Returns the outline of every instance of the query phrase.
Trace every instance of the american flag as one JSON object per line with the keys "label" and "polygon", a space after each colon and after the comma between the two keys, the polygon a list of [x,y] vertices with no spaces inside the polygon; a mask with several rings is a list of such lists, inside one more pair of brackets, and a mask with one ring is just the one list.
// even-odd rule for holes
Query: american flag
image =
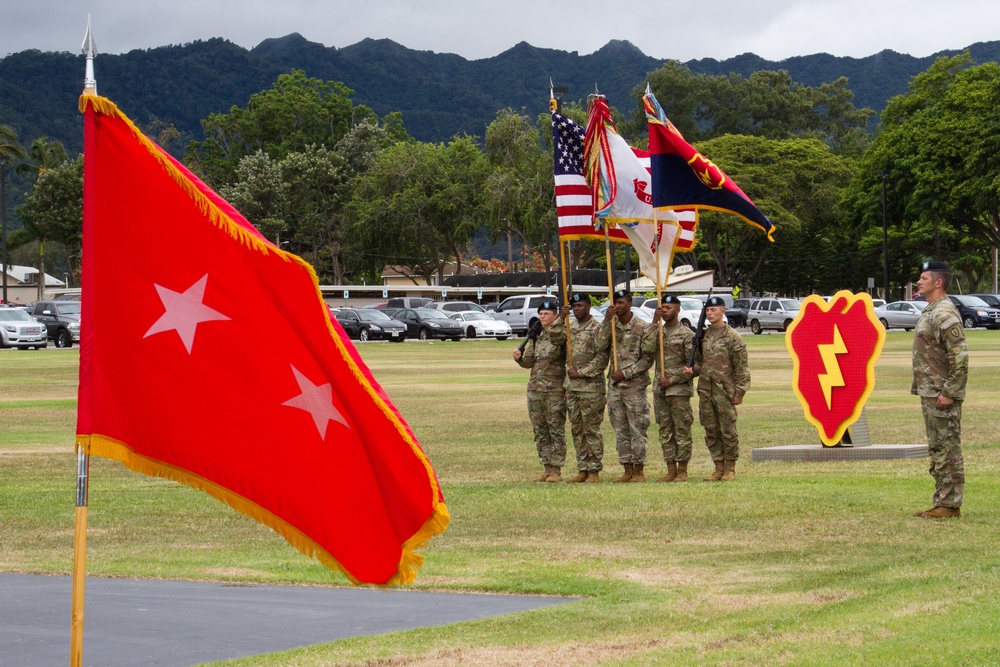
{"label": "american flag", "polygon": [[[596,228],[593,223],[593,203],[591,191],[584,176],[584,127],[554,110],[551,115],[554,141],[554,169],[558,226],[560,238],[564,240],[594,239],[605,240],[604,230]],[[620,229],[614,227],[608,230],[611,241],[629,242],[628,237]]]}

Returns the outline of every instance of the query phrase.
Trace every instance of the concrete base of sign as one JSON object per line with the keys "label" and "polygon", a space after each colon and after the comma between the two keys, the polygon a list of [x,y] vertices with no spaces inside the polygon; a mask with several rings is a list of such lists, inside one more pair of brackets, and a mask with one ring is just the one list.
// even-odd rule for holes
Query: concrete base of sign
{"label": "concrete base of sign", "polygon": [[752,461],[804,461],[809,462],[855,460],[875,460],[928,457],[928,446],[924,444],[896,444],[894,445],[838,446],[830,447],[819,445],[795,445],[752,449]]}

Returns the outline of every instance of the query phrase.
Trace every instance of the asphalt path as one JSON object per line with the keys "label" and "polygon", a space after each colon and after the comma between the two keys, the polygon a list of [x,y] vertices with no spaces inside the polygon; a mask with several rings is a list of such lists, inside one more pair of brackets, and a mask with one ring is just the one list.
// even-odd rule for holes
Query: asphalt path
{"label": "asphalt path", "polygon": [[[100,578],[90,577],[86,582],[83,661],[87,667],[178,667],[278,651],[362,635],[372,635],[490,617],[570,602],[571,598],[421,592],[364,588],[328,588]],[[72,577],[11,574],[0,574],[0,667],[64,667],[69,664]]]}

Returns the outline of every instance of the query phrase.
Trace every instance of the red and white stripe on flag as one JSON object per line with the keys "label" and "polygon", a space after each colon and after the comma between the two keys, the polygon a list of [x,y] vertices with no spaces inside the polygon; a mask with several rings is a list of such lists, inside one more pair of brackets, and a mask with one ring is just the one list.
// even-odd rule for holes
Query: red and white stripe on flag
{"label": "red and white stripe on flag", "polygon": [[[604,230],[595,227],[592,219],[593,209],[591,192],[583,174],[557,174],[555,178],[557,217],[560,239],[565,240],[596,239],[602,241],[605,237]],[[618,228],[612,226],[609,230],[609,237],[612,241],[628,242],[628,237]]]}

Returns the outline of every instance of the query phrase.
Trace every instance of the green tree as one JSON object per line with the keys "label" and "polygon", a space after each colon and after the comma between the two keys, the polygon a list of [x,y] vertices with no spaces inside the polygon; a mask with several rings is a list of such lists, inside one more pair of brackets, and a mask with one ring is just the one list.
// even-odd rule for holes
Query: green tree
{"label": "green tree", "polygon": [[472,235],[481,222],[478,218],[481,194],[488,168],[480,150],[470,137],[459,137],[447,144],[431,144],[411,141],[399,142],[379,152],[371,169],[357,180],[347,212],[350,228],[345,236],[351,268],[360,275],[375,277],[387,263],[407,266],[430,282],[435,273],[442,279],[444,264],[452,259],[460,266]]}
{"label": "green tree", "polygon": [[288,185],[282,178],[280,163],[272,159],[261,149],[252,154],[243,157],[237,166],[234,183],[221,186],[218,193],[230,203],[266,237],[280,245],[288,227]]}
{"label": "green tree", "polygon": [[912,80],[909,93],[893,98],[883,113],[878,134],[860,162],[859,171],[843,198],[843,210],[848,221],[862,231],[862,247],[881,250],[881,195],[884,176],[887,193],[887,216],[891,224],[890,272],[892,281],[901,286],[913,280],[916,266],[925,258],[947,259],[961,272],[966,290],[976,287],[986,273],[983,258],[992,246],[1000,242],[1000,165],[995,158],[1000,152],[1000,65],[992,62],[974,66],[966,53],[938,59],[929,69]]}
{"label": "green tree", "polygon": [[[823,139],[838,154],[860,155],[865,146],[865,125],[874,112],[869,109],[856,109],[847,79],[843,77],[815,88],[795,83],[786,70],[753,72],[748,78],[735,73],[727,75],[694,75],[686,66],[670,60],[664,66],[649,75],[648,84],[672,122],[691,143],[729,134],[751,135],[780,140],[796,136]],[[639,143],[644,144],[646,119],[641,99],[645,89],[644,85],[632,93],[639,102],[632,121],[622,125],[622,133],[639,138]]]}
{"label": "green tree", "polygon": [[35,179],[49,170],[59,166],[66,162],[67,158],[66,152],[61,142],[52,140],[45,136],[34,139],[27,152],[26,159],[16,166],[16,173],[32,175]]}
{"label": "green tree", "polygon": [[836,206],[854,173],[853,162],[832,152],[827,144],[817,139],[769,139],[758,137],[728,135],[703,142],[702,147],[705,155],[724,168],[727,173],[775,224],[775,243],[770,243],[763,232],[732,215],[704,211],[701,216],[699,249],[702,264],[715,265],[718,281],[724,285],[752,286],[754,290],[787,293],[807,293],[851,286],[860,288],[846,237],[836,212]]}
{"label": "green tree", "polygon": [[[549,247],[556,229],[554,209],[554,185],[552,175],[552,151],[545,149],[539,130],[529,117],[507,109],[498,112],[496,117],[486,130],[484,154],[491,168],[485,183],[484,202],[488,215],[488,226],[491,242],[509,234],[516,234],[528,249],[540,250],[545,262],[545,272],[551,271]],[[539,116],[539,124],[544,123],[547,135],[551,135],[551,123],[549,114]]]}
{"label": "green tree", "polygon": [[[30,194],[25,199],[25,203],[16,210],[25,227],[16,233],[10,241],[12,247],[36,240],[40,246],[49,241],[61,243],[66,253],[66,260],[70,273],[75,273],[75,259],[79,257],[82,243],[83,167],[83,155],[74,160],[46,170],[39,175]],[[39,274],[45,276],[45,254],[40,252]],[[39,299],[42,295],[44,280],[39,280]]]}
{"label": "green tree", "polygon": [[202,122],[206,139],[189,143],[184,160],[211,185],[216,186],[233,182],[241,158],[261,150],[274,160],[282,160],[290,153],[303,151],[310,145],[332,147],[358,122],[377,117],[368,107],[354,105],[351,100],[352,90],[339,82],[310,78],[301,69],[280,75],[273,88],[253,95],[245,108],[233,106],[229,112],[212,114]]}
{"label": "green tree", "polygon": [[[7,205],[8,205],[6,188],[7,182],[7,168],[16,161],[24,158],[26,154],[23,147],[19,144],[16,131],[10,126],[0,124],[0,191],[3,195],[0,199],[0,218],[2,218],[2,226],[0,242],[2,246],[2,257],[0,257],[0,264],[4,264],[4,271],[6,272],[6,266],[9,262],[7,242]],[[6,285],[5,273],[3,280]],[[0,295],[1,299],[6,295]]]}

